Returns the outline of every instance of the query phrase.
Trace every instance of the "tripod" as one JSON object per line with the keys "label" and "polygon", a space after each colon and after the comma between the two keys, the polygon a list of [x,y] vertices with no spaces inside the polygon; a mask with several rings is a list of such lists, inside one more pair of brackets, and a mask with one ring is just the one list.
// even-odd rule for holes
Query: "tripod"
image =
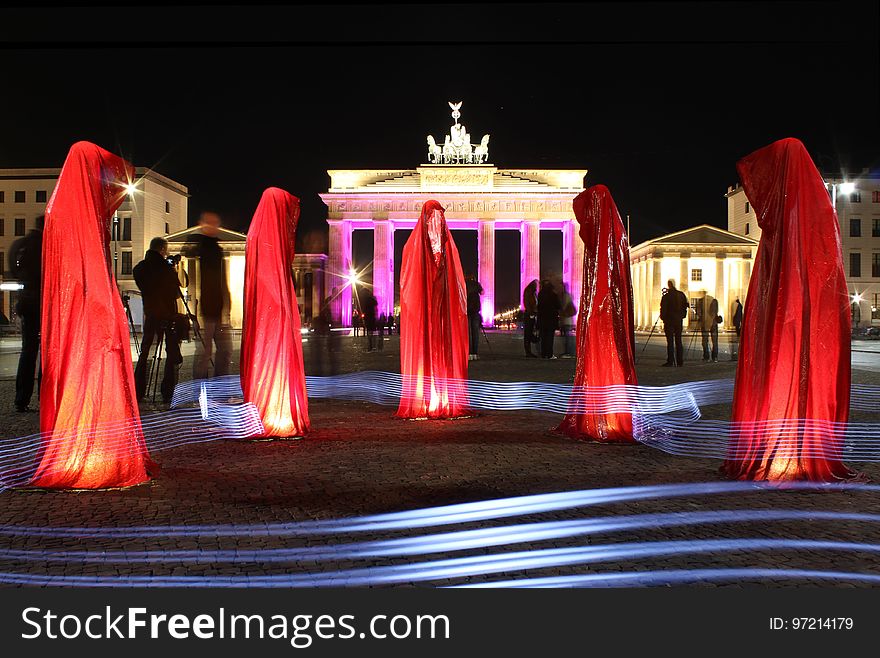
{"label": "tripod", "polygon": [[651,331],[648,337],[645,342],[642,350],[639,355],[640,359],[648,345],[650,340],[653,335],[660,320],[659,314],[655,321]]}
{"label": "tripod", "polygon": [[489,341],[487,333],[481,322],[480,325],[480,329],[484,338],[485,338],[490,354],[492,353],[492,350],[490,341]]}
{"label": "tripod", "polygon": [[130,295],[128,291],[122,293],[122,300],[128,321],[131,334],[133,338],[138,356],[140,355],[140,347],[129,303],[130,299]]}

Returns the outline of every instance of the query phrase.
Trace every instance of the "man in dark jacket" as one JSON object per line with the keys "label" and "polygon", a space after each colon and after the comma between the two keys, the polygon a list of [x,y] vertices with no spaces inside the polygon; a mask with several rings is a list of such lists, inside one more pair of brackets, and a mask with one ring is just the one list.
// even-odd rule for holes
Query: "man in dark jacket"
{"label": "man in dark jacket", "polygon": [[[177,301],[179,294],[179,279],[174,268],[167,260],[167,241],[160,237],[152,238],[144,259],[133,268],[134,279],[142,294],[144,315],[141,351],[135,371],[135,384],[138,401],[145,397],[147,364],[151,356],[150,351],[154,341],[164,341],[166,356],[164,374],[160,388],[163,402],[170,403],[177,380],[177,367],[182,361],[177,333],[174,326],[177,315]],[[152,367],[158,367],[158,362]]]}
{"label": "man in dark jacket", "polygon": [[701,324],[701,328],[703,355],[703,361],[710,361],[709,339],[711,338],[712,347],[711,350],[711,362],[717,362],[718,358],[718,313],[719,307],[717,299],[707,294],[703,300],[703,306],[704,310]]}
{"label": "man in dark jacket", "polygon": [[[367,290],[363,293],[363,318],[368,344],[368,352],[375,351],[374,342],[374,334],[376,330],[376,314],[378,306],[378,301],[371,291]],[[379,341],[383,340],[380,336]]]}
{"label": "man in dark jacket", "polygon": [[481,302],[480,297],[483,293],[483,288],[473,275],[469,275],[466,280],[467,304],[467,312],[469,332],[469,360],[475,360],[479,359],[478,350],[481,326]]}
{"label": "man in dark jacket", "polygon": [[684,293],[676,289],[674,280],[670,279],[667,284],[668,288],[666,292],[662,294],[660,306],[660,317],[664,324],[664,331],[667,342],[667,360],[662,366],[683,366],[682,322],[687,316],[689,305],[687,298]]}
{"label": "man in dark jacket", "polygon": [[543,280],[537,298],[537,324],[541,340],[541,357],[547,359],[554,359],[558,358],[553,353],[555,334],[559,321],[560,301],[554,290],[552,283],[548,280]]}
{"label": "man in dark jacket", "polygon": [[16,311],[21,320],[22,344],[16,379],[15,409],[19,412],[30,412],[29,403],[33,393],[38,352],[40,345],[42,249],[44,216],[39,216],[36,221],[36,228],[12,244],[9,256],[12,273],[23,286],[18,297]]}
{"label": "man in dark jacket", "polygon": [[[201,316],[201,342],[196,344],[197,353],[193,368],[193,379],[203,379],[208,377],[209,362],[214,359],[214,377],[229,374],[232,349],[230,328],[223,313],[229,309],[229,294],[224,263],[224,253],[219,243],[220,217],[214,212],[202,212],[199,223],[200,233],[192,235],[182,253],[188,258],[198,258],[200,266],[200,283],[199,300],[197,313]],[[216,355],[212,354],[216,344]]]}

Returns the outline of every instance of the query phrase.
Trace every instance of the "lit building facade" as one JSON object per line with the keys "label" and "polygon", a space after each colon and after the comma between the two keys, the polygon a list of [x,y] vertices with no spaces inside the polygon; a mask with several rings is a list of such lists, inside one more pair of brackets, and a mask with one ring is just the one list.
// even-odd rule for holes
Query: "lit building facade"
{"label": "lit building facade", "polygon": [[[880,326],[880,177],[865,172],[861,176],[847,179],[830,177],[825,178],[829,191],[835,198],[835,206],[840,225],[841,242],[844,271],[846,276],[854,327]],[[760,240],[761,231],[754,211],[741,186],[729,187],[726,196],[728,203],[728,231]],[[840,189],[846,183],[853,184],[854,190],[845,192]]]}
{"label": "lit building facade", "polygon": [[745,305],[752,266],[757,249],[757,240],[705,224],[644,242],[631,248],[630,253],[634,303],[634,318],[636,329],[650,332],[658,320],[662,290],[670,279],[674,280],[676,287],[688,297],[691,308],[687,324],[700,322],[707,296],[718,300],[718,307],[723,319],[720,329],[733,329],[733,314],[737,297]]}
{"label": "lit building facade", "polygon": [[[116,213],[110,247],[113,268],[122,291],[136,289],[132,275],[132,266],[142,259],[153,237],[171,234],[186,227],[189,194],[186,187],[150,169],[139,167],[136,171],[135,191],[124,202]],[[37,217],[44,214],[48,201],[51,197],[61,170],[57,168],[34,169],[0,169],[0,275],[10,279],[12,266],[7,257],[13,242],[35,228]],[[15,317],[16,292],[0,292],[0,310],[12,321]]]}

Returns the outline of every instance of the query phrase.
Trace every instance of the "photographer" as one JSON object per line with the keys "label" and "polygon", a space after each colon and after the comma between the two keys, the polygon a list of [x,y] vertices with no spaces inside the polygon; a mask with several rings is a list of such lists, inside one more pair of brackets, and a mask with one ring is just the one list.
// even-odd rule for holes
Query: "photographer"
{"label": "photographer", "polygon": [[689,306],[688,300],[684,293],[676,289],[674,280],[670,279],[667,284],[669,289],[662,293],[660,307],[660,318],[664,324],[664,331],[667,343],[667,361],[661,365],[667,367],[674,366],[683,366],[682,321],[687,317]]}
{"label": "photographer", "polygon": [[145,253],[145,258],[134,267],[133,272],[135,281],[142,294],[144,311],[143,334],[140,357],[135,370],[135,384],[138,401],[142,400],[145,394],[147,362],[151,358],[150,351],[154,341],[165,340],[166,362],[160,390],[164,404],[170,403],[177,380],[177,367],[182,361],[177,333],[175,329],[175,322],[177,318],[177,301],[179,294],[179,282],[176,270],[167,258],[167,241],[160,237],[151,239],[149,250]]}
{"label": "photographer", "polygon": [[21,320],[22,346],[16,377],[15,409],[19,412],[30,412],[29,404],[33,393],[35,372],[40,344],[42,247],[44,216],[39,216],[36,220],[35,228],[26,236],[13,243],[10,253],[10,260],[13,276],[17,277],[24,286],[19,295],[16,310]]}

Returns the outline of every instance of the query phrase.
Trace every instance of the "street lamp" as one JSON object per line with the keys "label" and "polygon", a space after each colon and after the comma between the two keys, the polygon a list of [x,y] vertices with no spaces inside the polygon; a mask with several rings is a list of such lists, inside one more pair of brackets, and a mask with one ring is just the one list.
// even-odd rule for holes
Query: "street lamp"
{"label": "street lamp", "polygon": [[845,181],[840,183],[825,183],[826,187],[830,187],[831,191],[832,208],[836,211],[836,200],[838,193],[844,195],[852,194],[856,188],[854,183]]}

